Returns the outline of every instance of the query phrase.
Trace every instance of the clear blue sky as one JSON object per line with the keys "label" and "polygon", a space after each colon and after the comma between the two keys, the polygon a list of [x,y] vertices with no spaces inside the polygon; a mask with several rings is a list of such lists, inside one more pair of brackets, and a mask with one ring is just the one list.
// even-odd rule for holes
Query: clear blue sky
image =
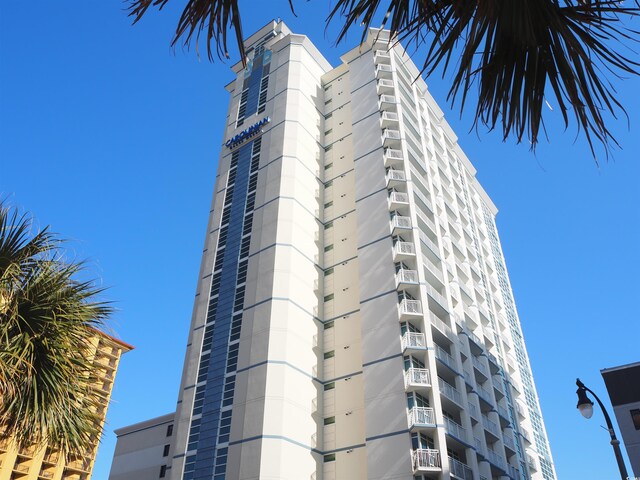
{"label": "clear blue sky", "polygon": [[[114,328],[121,338],[137,347],[122,360],[108,417],[108,423],[94,473],[95,480],[107,479],[115,442],[114,429],[174,410],[228,99],[223,86],[233,78],[228,64],[198,59],[194,51],[172,50],[168,46],[177,20],[179,0],[172,0],[166,10],[132,27],[120,0],[35,1],[1,0],[0,15],[0,196],[32,212],[44,224],[70,239],[71,255],[90,260],[94,274],[109,288],[107,296],[117,304]],[[638,311],[640,251],[640,107],[638,78],[619,84],[620,95],[629,112],[630,131],[625,120],[611,123],[623,147],[611,162],[596,167],[583,141],[575,141],[575,128],[565,133],[557,121],[558,110],[548,111],[551,143],[541,145],[536,155],[493,134],[469,132],[472,116],[466,113],[462,119],[445,105],[447,83],[436,77],[427,80],[433,95],[440,102],[463,147],[478,170],[478,178],[499,208],[498,225],[523,327],[559,479],[604,480],[617,478],[617,471],[600,412],[587,422],[576,411],[575,379],[577,375],[609,404],[599,369],[640,360]],[[334,48],[332,31],[326,39],[322,20],[328,12],[327,1],[296,1],[298,18],[291,16],[286,0],[263,2],[242,1],[245,33],[250,33],[280,15],[294,31],[308,35],[333,65],[338,65],[339,55],[355,45],[360,36],[352,35],[348,43]]]}

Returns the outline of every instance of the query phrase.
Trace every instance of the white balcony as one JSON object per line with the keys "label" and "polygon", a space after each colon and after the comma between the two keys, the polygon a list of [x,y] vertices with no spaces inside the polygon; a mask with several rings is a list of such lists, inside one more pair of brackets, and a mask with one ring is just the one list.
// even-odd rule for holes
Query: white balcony
{"label": "white balcony", "polygon": [[478,420],[480,419],[477,408],[474,403],[469,402],[468,404],[469,408],[469,412],[470,416]]}
{"label": "white balcony", "polygon": [[428,369],[422,368],[418,368],[410,367],[405,373],[405,386],[409,388],[431,387],[430,373]]}
{"label": "white balcony", "polygon": [[418,332],[405,332],[402,338],[401,343],[403,351],[410,350],[422,350],[426,349],[426,339],[424,333]]}
{"label": "white balcony", "polygon": [[487,378],[488,378],[488,371],[486,367],[482,363],[478,357],[472,356],[472,362],[474,367],[482,374]]}
{"label": "white balcony", "polygon": [[474,435],[473,441],[474,439],[474,444],[476,451],[482,455],[484,455],[484,450],[483,443],[481,439],[475,436]]}
{"label": "white balcony", "polygon": [[528,453],[527,454],[527,463],[530,468],[535,471],[538,471],[538,466],[535,457]]}
{"label": "white balcony", "polygon": [[491,405],[495,404],[494,403],[491,395],[488,389],[487,389],[478,383],[477,387],[478,389],[477,393],[485,402]]}
{"label": "white balcony", "polygon": [[451,457],[449,457],[450,469],[450,473],[452,478],[466,480],[474,480],[472,469],[467,465],[462,462]]}
{"label": "white balcony", "polygon": [[374,53],[374,62],[377,64],[390,64],[390,52],[383,50],[376,50]]}
{"label": "white balcony", "polygon": [[380,64],[379,63],[376,67],[376,78],[381,79],[381,78],[390,79],[392,78],[393,69],[390,65]]}
{"label": "white balcony", "polygon": [[520,473],[519,469],[509,464],[507,466],[509,476],[514,479],[520,479]]}
{"label": "white balcony", "polygon": [[405,319],[407,317],[422,317],[422,306],[420,301],[418,300],[403,299],[399,304],[399,312],[401,319]]}
{"label": "white balcony", "polygon": [[497,408],[498,413],[500,416],[508,421],[509,421],[509,416],[508,412],[506,408],[500,405],[497,405],[496,410]]}
{"label": "white balcony", "polygon": [[426,285],[426,288],[427,292],[431,298],[437,302],[441,307],[447,311],[449,311],[448,303],[446,301],[442,294],[436,290],[436,289],[429,285]]}
{"label": "white balcony", "polygon": [[401,136],[399,131],[387,128],[387,129],[383,130],[382,135],[383,145],[386,147],[399,147],[401,143]]}
{"label": "white balcony", "polygon": [[433,408],[423,407],[412,407],[408,413],[408,419],[410,427],[432,426],[436,426],[435,415]]}
{"label": "white balcony", "polygon": [[506,433],[503,437],[503,442],[506,448],[510,449],[510,450],[515,452],[516,451],[515,442],[511,433]]}
{"label": "white balcony", "polygon": [[391,224],[392,234],[398,234],[404,231],[411,230],[412,226],[410,217],[403,216],[399,215],[394,215],[391,220]]}
{"label": "white balcony", "polygon": [[377,91],[378,95],[392,93],[394,92],[394,84],[392,80],[382,78],[377,81]]}
{"label": "white balcony", "polygon": [[409,197],[408,193],[396,191],[390,191],[388,199],[389,204],[389,208],[392,210],[403,207],[407,207],[409,204]]}
{"label": "white balcony", "polygon": [[432,325],[443,334],[450,339],[454,338],[453,332],[449,326],[439,318],[434,315],[430,315],[430,320]]}
{"label": "white balcony", "polygon": [[387,112],[392,111],[389,113],[394,113],[393,110],[396,110],[397,106],[397,101],[395,95],[384,94],[379,97],[379,106],[380,110]]}
{"label": "white balcony", "polygon": [[412,459],[414,472],[427,471],[433,471],[441,468],[440,454],[438,450],[432,449],[418,449],[412,451]]}
{"label": "white balcony", "polygon": [[386,148],[383,155],[385,164],[385,166],[390,167],[399,165],[403,162],[404,158],[401,150],[397,149]]}
{"label": "white balcony", "polygon": [[387,186],[395,186],[406,182],[406,176],[403,170],[390,169],[387,170],[386,177]]}
{"label": "white balcony", "polygon": [[396,241],[393,246],[394,254],[394,260],[400,260],[408,258],[415,257],[415,245],[411,242]]}
{"label": "white balcony", "polygon": [[444,422],[446,431],[453,436],[461,440],[466,441],[466,430],[460,425],[454,421],[447,417],[444,417]]}
{"label": "white balcony", "polygon": [[384,128],[392,127],[397,128],[399,117],[397,113],[393,111],[383,111],[380,118],[381,127]]}
{"label": "white balcony", "polygon": [[402,268],[396,272],[396,277],[397,285],[409,284],[416,285],[419,283],[418,274],[417,270],[411,270]]}
{"label": "white balcony", "polygon": [[441,379],[440,378],[439,384],[440,390],[443,395],[450,400],[457,404],[457,405],[462,406],[462,400],[460,392],[453,386]]}

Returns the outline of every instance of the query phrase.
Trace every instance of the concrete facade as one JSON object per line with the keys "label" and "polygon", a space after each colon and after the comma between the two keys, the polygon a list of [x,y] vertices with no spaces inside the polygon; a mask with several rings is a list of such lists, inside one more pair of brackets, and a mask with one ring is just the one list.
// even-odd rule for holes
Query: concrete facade
{"label": "concrete facade", "polygon": [[205,247],[178,402],[170,477],[177,480],[268,479],[375,479],[554,480],[556,476],[495,223],[496,208],[475,178],[475,171],[432,97],[407,53],[383,31],[371,31],[367,41],[343,56],[341,65],[333,69],[306,37],[291,33],[284,24],[272,22],[246,40],[248,66],[234,65],[235,80],[226,87],[231,97]]}

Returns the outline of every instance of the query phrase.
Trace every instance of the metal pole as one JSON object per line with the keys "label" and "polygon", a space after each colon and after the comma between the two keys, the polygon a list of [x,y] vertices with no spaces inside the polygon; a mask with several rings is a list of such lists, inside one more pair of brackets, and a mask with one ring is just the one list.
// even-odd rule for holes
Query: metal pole
{"label": "metal pole", "polygon": [[617,438],[609,415],[603,404],[595,393],[584,385],[578,378],[577,380],[576,385],[593,395],[600,407],[604,415],[607,426],[611,439],[611,444],[613,448],[616,459],[622,480],[628,480],[628,475],[620,447],[620,442]]}

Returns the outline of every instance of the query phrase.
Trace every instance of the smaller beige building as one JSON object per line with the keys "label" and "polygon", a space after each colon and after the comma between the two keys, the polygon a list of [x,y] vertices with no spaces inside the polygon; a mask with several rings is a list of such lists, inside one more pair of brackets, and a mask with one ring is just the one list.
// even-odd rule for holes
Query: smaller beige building
{"label": "smaller beige building", "polygon": [[169,478],[174,423],[175,413],[165,415],[115,430],[117,442],[112,462],[109,480],[148,480],[162,478]]}
{"label": "smaller beige building", "polygon": [[[82,455],[66,458],[58,451],[49,447],[45,444],[32,446],[25,449],[18,449],[11,438],[0,443],[0,480],[90,480],[99,444],[99,439]],[[93,364],[98,374],[94,392],[99,404],[97,411],[101,428],[104,423],[121,355],[133,349],[132,346],[95,329],[96,334],[92,341],[90,353],[93,357]]]}

